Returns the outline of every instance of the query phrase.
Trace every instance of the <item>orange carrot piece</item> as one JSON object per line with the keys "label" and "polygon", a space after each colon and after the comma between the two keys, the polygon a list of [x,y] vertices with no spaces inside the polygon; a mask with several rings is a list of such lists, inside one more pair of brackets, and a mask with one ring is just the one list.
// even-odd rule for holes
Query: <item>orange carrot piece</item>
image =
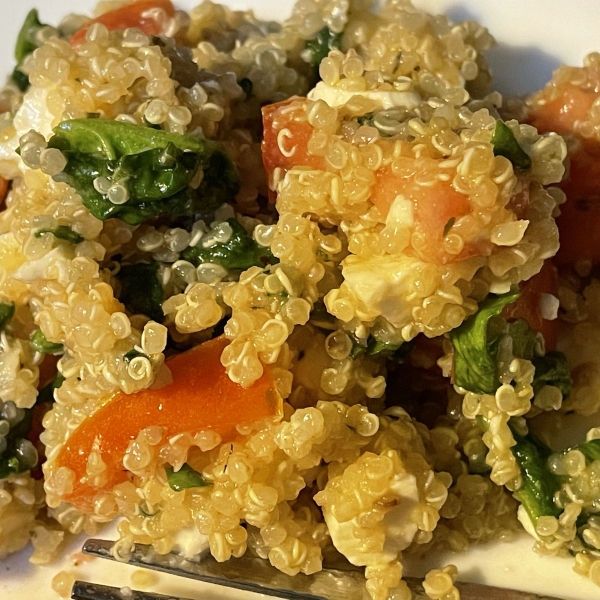
{"label": "orange carrot piece", "polygon": [[[237,437],[236,426],[282,415],[282,401],[268,369],[256,383],[245,389],[230,380],[220,361],[221,354],[228,342],[223,336],[200,345],[169,360],[168,364],[173,377],[173,382],[159,389],[146,389],[130,395],[119,392],[106,404],[80,424],[66,442],[57,458],[55,467],[67,467],[75,472],[74,490],[64,498],[84,511],[91,511],[94,496],[101,490],[110,490],[117,484],[127,480],[128,476],[122,462],[127,447],[143,429],[152,426],[162,427],[167,438],[183,432],[194,434],[203,430],[211,430],[219,434],[224,442]],[[85,476],[88,457],[92,451],[98,452],[107,466],[108,479],[100,489],[90,483],[81,481]]]}
{"label": "orange carrot piece", "polygon": [[85,37],[88,30],[94,23],[101,23],[110,30],[123,30],[132,27],[137,28],[149,35],[158,35],[162,30],[162,21],[155,15],[147,13],[152,9],[161,9],[170,17],[174,16],[175,10],[171,0],[141,0],[135,3],[121,7],[101,15],[93,19],[86,25],[71,37],[70,41],[71,47],[76,47],[85,41]]}

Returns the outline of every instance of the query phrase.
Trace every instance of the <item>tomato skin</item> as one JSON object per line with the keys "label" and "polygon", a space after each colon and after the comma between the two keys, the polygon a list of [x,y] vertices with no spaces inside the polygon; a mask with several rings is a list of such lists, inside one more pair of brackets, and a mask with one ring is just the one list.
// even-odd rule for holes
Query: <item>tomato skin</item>
{"label": "tomato skin", "polygon": [[[141,430],[151,426],[163,427],[163,439],[185,432],[193,434],[209,429],[219,434],[224,442],[237,437],[237,425],[269,417],[280,417],[282,413],[282,401],[267,370],[255,384],[245,389],[231,381],[220,361],[221,354],[228,342],[223,336],[209,341],[167,361],[173,377],[173,382],[159,389],[147,389],[128,395],[120,392],[78,426],[62,447],[53,468],[67,467],[76,473],[73,491],[63,498],[85,512],[93,512],[93,497],[100,491],[109,491],[117,484],[127,480],[129,476],[123,465],[122,460],[129,443],[135,440]],[[107,480],[100,488],[85,481],[87,461],[92,450],[99,453],[107,468]]]}
{"label": "tomato skin", "polygon": [[103,14],[98,17],[93,19],[86,25],[71,37],[70,41],[71,47],[76,47],[84,42],[88,30],[94,23],[100,23],[106,26],[109,31],[122,30],[129,28],[134,27],[139,29],[148,35],[157,35],[161,33],[162,29],[162,23],[153,16],[143,14],[152,9],[158,8],[163,10],[170,17],[174,16],[175,10],[171,0],[141,0],[132,4],[124,6]]}
{"label": "tomato skin", "polygon": [[506,307],[502,314],[507,320],[524,319],[534,331],[541,333],[544,337],[546,352],[556,349],[558,337],[559,319],[549,320],[543,319],[541,315],[540,306],[542,299],[542,294],[551,294],[558,297],[559,278],[557,269],[552,260],[547,259],[539,273],[519,285],[520,295],[516,302]]}

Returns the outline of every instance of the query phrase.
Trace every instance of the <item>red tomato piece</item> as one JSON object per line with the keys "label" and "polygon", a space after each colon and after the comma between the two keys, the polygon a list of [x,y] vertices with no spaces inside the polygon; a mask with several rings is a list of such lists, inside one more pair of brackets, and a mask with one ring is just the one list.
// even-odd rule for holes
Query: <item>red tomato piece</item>
{"label": "red tomato piece", "polygon": [[548,320],[543,318],[541,314],[541,303],[543,299],[542,294],[551,294],[557,297],[559,283],[557,270],[551,260],[546,260],[540,272],[528,280],[520,284],[520,296],[515,303],[506,307],[502,314],[508,320],[524,319],[533,330],[542,334],[545,341],[546,351],[555,350],[557,342],[559,324],[558,319]]}
{"label": "red tomato piece", "polygon": [[92,20],[71,37],[70,41],[71,47],[76,47],[85,41],[87,31],[94,23],[100,23],[107,27],[110,31],[121,30],[134,27],[139,29],[148,35],[159,35],[163,28],[162,18],[151,9],[160,9],[169,17],[174,16],[175,10],[171,0],[139,0],[141,1],[124,6],[103,14]]}

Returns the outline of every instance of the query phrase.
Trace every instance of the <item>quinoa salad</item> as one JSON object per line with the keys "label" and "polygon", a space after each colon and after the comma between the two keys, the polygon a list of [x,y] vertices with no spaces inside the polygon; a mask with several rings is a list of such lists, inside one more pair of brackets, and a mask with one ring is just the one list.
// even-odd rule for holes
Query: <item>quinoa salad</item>
{"label": "quinoa salad", "polygon": [[[600,53],[589,54],[580,66],[560,66],[544,89],[523,97],[503,97],[496,89],[485,54],[496,44],[490,32],[474,21],[457,22],[420,11],[407,0],[298,0],[287,19],[277,23],[206,0],[186,13],[169,0],[102,0],[91,15],[70,14],[49,25],[32,9],[16,39],[14,69],[0,93],[0,558],[32,546],[31,563],[52,564],[75,534],[100,535],[107,522],[118,524],[113,556],[126,562],[136,542],[194,558],[207,551],[219,562],[251,552],[290,576],[319,572],[335,557],[364,570],[370,600],[411,600],[402,561],[529,534],[534,552],[562,557],[575,571],[600,587],[600,427],[592,427],[600,400]],[[442,563],[423,579],[424,593],[433,600],[459,600],[456,566]],[[552,434],[574,414],[590,421],[585,433],[565,445]],[[68,598],[74,577],[63,571],[53,580],[54,591]]]}

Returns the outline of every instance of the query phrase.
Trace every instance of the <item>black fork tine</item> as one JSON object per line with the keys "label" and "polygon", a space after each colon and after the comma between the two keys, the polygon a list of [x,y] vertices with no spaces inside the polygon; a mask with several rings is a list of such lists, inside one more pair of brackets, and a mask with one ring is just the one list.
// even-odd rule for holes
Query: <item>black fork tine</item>
{"label": "black fork tine", "polygon": [[73,586],[71,593],[71,600],[188,600],[183,598],[133,590],[129,588],[119,588],[105,585],[90,583],[82,581],[76,581]]}

